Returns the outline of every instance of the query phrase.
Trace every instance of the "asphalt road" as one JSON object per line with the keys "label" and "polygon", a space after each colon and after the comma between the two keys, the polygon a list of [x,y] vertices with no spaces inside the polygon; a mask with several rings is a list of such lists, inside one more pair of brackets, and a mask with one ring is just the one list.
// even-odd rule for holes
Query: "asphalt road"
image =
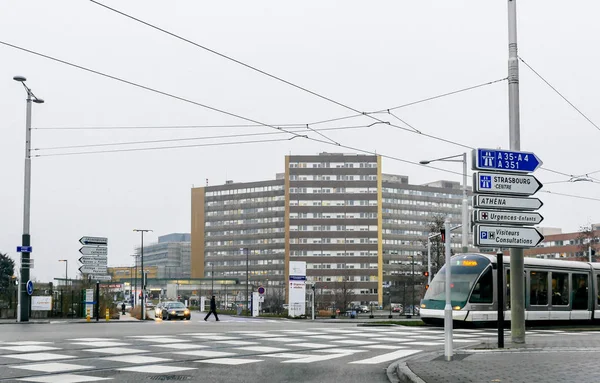
{"label": "asphalt road", "polygon": [[[269,320],[221,316],[221,322],[214,322],[213,318],[206,322],[198,314],[190,321],[157,321],[121,323],[97,323],[5,324],[0,326],[0,382],[87,382],[109,380],[120,382],[165,381],[218,382],[388,382],[386,367],[398,359],[421,351],[443,348],[443,330],[438,328],[418,327],[362,327],[355,324],[314,322],[307,320]],[[463,330],[455,332],[458,342],[467,345],[494,338],[494,330]]]}

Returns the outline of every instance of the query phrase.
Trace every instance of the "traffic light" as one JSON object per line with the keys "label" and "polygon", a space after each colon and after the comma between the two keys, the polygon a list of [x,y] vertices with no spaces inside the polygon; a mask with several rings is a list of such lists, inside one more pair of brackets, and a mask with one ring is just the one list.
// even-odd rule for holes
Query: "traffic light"
{"label": "traffic light", "polygon": [[429,276],[429,272],[428,271],[424,271],[423,274],[423,276],[428,277]]}
{"label": "traffic light", "polygon": [[441,238],[441,242],[445,243],[446,234],[445,232],[445,228],[442,228],[440,231]]}
{"label": "traffic light", "polygon": [[429,286],[429,284],[426,284],[425,287],[426,290],[428,290]]}

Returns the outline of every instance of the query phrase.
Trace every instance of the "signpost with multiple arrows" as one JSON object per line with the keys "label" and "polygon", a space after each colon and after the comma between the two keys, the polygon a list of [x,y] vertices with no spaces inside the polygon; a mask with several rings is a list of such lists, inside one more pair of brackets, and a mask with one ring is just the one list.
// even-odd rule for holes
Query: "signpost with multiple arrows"
{"label": "signpost with multiple arrows", "polygon": [[90,278],[100,281],[112,280],[108,274],[107,269],[107,238],[103,237],[94,237],[84,236],[78,241],[84,246],[79,249],[79,252],[83,255],[79,258],[79,262],[83,265],[79,269],[82,273],[90,276]]}
{"label": "signpost with multiple arrows", "polygon": [[520,225],[533,225],[538,224],[544,219],[539,213],[532,211],[539,209],[543,204],[538,198],[525,198],[534,194],[542,188],[542,184],[534,176],[525,174],[535,171],[543,163],[534,153],[489,149],[474,149],[473,154],[473,168],[480,171],[474,173],[473,188],[474,193],[472,221],[474,225],[475,245],[482,247],[507,248],[528,248],[537,246],[545,237],[535,228]]}

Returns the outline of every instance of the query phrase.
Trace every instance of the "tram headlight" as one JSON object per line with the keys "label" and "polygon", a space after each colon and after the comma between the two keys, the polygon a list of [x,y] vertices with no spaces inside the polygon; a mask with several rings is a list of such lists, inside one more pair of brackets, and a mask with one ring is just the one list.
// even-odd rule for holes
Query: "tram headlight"
{"label": "tram headlight", "polygon": [[426,308],[426,305],[425,304],[421,304],[420,307],[422,308]]}
{"label": "tram headlight", "polygon": [[456,310],[461,310],[462,307],[460,306],[454,306],[453,309]]}

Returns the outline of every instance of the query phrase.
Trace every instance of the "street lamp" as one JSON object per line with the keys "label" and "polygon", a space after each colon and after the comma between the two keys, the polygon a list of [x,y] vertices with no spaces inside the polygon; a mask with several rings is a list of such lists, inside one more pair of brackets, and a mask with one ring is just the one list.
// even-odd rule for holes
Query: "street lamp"
{"label": "street lamp", "polygon": [[411,263],[412,269],[411,273],[412,292],[411,309],[411,313],[412,315],[416,314],[414,312],[415,303],[414,301],[415,295],[415,290],[414,271],[414,256],[410,255],[409,258],[411,258]]}
{"label": "street lamp", "polygon": [[141,270],[142,274],[141,283],[141,292],[142,290],[141,299],[141,319],[144,320],[146,319],[146,311],[144,303],[146,283],[146,275],[144,269],[144,257],[143,259],[144,251],[144,247],[143,240],[145,232],[151,232],[154,230],[146,229],[135,229],[132,231],[141,233]]}
{"label": "street lamp", "polygon": [[[30,206],[31,184],[31,105],[32,101],[39,104],[44,103],[44,100],[37,98],[29,87],[25,84],[26,78],[22,76],[14,76],[13,80],[21,83],[24,87],[27,93],[26,106],[26,130],[25,153],[24,188],[23,234],[22,237],[22,247],[30,247],[31,242],[30,233]],[[21,258],[17,315],[17,322],[27,322],[29,319],[29,296],[25,285],[30,280],[30,252],[21,252]]]}
{"label": "street lamp", "polygon": [[249,314],[248,310],[249,290],[249,250],[248,248],[244,248],[241,250],[245,251],[246,255],[246,309],[247,315]]}
{"label": "street lamp", "polygon": [[[467,152],[461,154],[452,156],[444,157],[436,159],[430,160],[424,160],[419,162],[420,164],[425,165],[438,161],[453,162],[463,162],[463,183],[462,188],[463,188],[462,211],[462,252],[467,254],[468,250],[468,210],[467,187]],[[461,157],[462,155],[462,160],[454,160],[453,158]]]}
{"label": "street lamp", "polygon": [[68,265],[68,260],[64,259],[62,260],[57,260],[60,262],[65,262],[65,285],[68,284],[68,271],[67,273]]}

